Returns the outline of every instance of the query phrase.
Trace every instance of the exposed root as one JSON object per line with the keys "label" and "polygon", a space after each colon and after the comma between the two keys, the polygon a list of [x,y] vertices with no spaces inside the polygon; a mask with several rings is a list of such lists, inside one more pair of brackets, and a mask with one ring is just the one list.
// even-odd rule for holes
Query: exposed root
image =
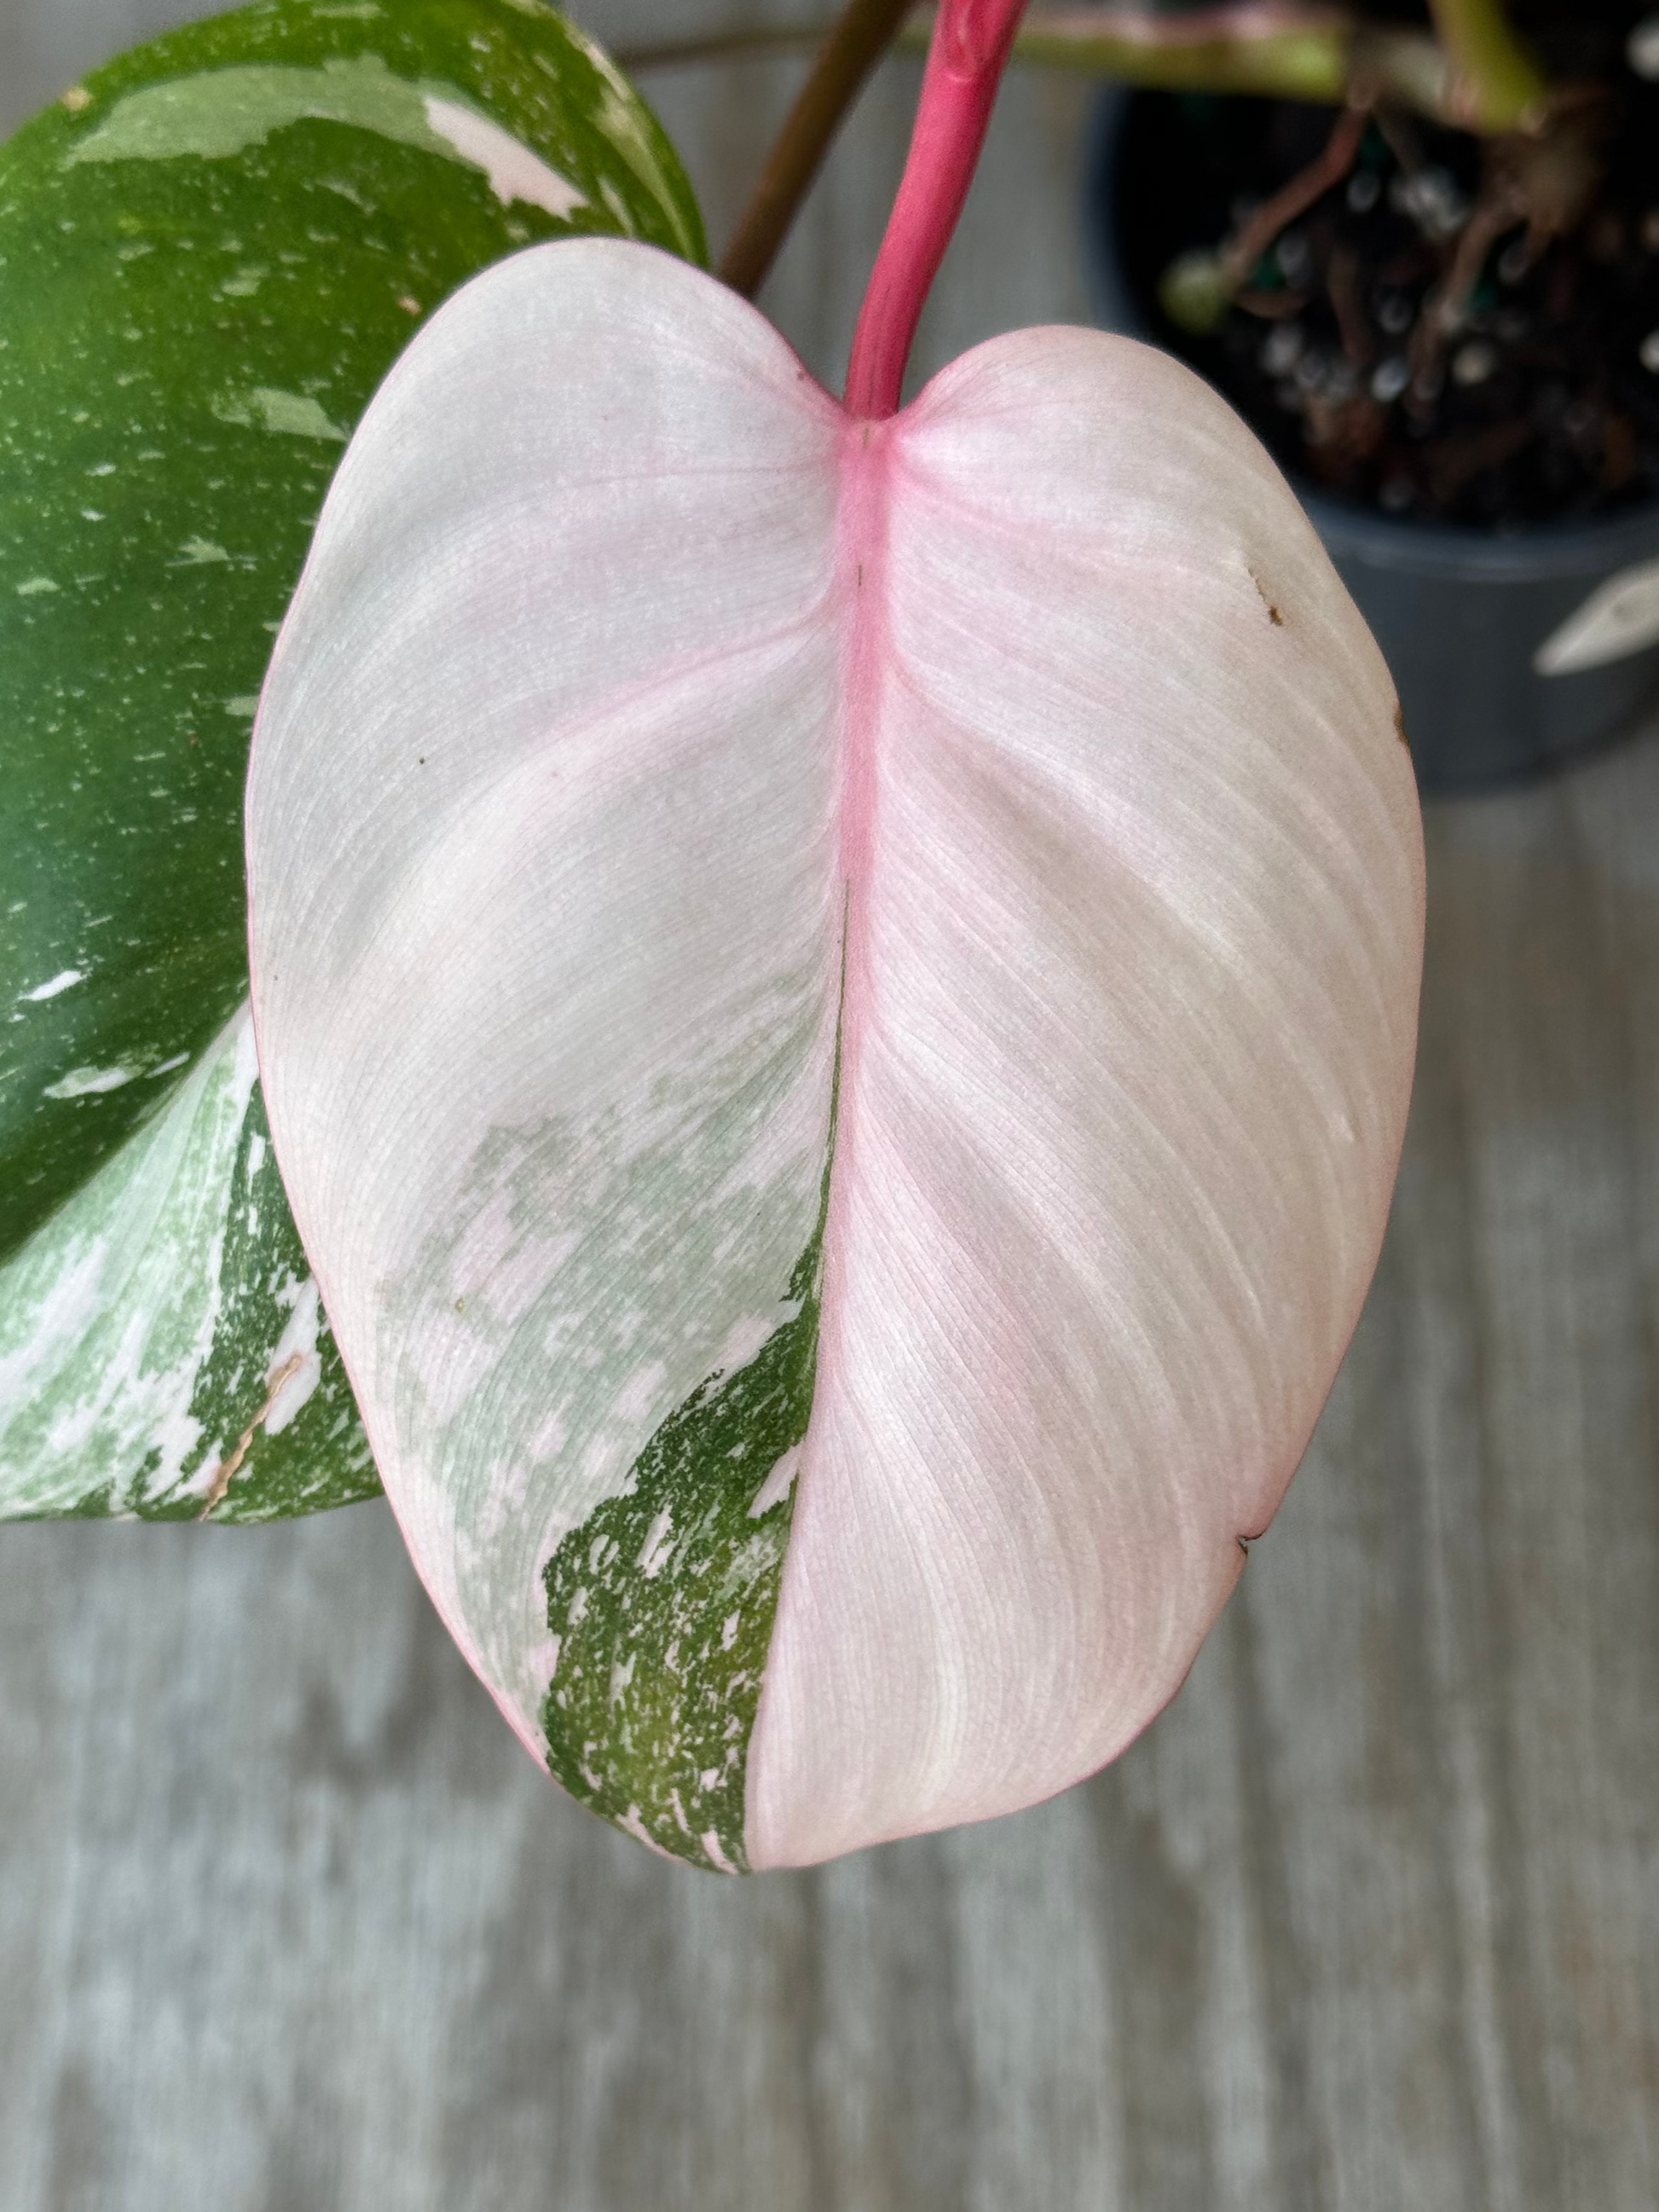
{"label": "exposed root", "polygon": [[1253,214],[1223,254],[1222,268],[1224,278],[1234,294],[1242,289],[1256,264],[1285,228],[1349,173],[1358,155],[1369,118],[1369,109],[1352,105],[1342,110],[1324,149],[1316,158],[1277,191]]}

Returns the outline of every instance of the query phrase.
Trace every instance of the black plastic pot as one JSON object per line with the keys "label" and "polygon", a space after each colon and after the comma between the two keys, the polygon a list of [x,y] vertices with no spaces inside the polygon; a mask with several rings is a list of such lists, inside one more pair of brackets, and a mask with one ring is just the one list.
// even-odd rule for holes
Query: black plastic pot
{"label": "black plastic pot", "polygon": [[[1622,735],[1659,689],[1659,504],[1594,523],[1540,527],[1508,537],[1378,513],[1295,485],[1344,581],[1376,637],[1395,680],[1420,787],[1428,793],[1471,793],[1528,780]],[[1150,313],[1127,284],[1117,240],[1126,200],[1120,175],[1121,144],[1133,95],[1112,91],[1100,103],[1088,162],[1085,223],[1096,313],[1104,327],[1158,342]]]}

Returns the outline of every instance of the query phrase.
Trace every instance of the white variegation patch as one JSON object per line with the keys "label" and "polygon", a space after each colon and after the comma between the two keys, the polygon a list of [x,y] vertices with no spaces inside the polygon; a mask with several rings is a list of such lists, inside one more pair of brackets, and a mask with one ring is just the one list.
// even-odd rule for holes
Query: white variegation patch
{"label": "white variegation patch", "polygon": [[144,1500],[208,1483],[226,1440],[207,1437],[191,1410],[200,1374],[213,1348],[232,1175],[258,1071],[246,1008],[170,1097],[164,1110],[0,1269],[0,1516],[64,1512],[106,1492],[113,1511],[135,1511]]}
{"label": "white variegation patch", "polygon": [[286,1282],[278,1295],[280,1302],[290,1304],[291,1313],[270,1359],[270,1372],[283,1378],[271,1398],[262,1425],[268,1435],[276,1436],[290,1425],[313,1396],[321,1377],[321,1359],[319,1346],[320,1309],[319,1287],[313,1277],[308,1277],[301,1283]]}
{"label": "white variegation patch", "polygon": [[[76,1513],[178,1515],[210,1504],[217,1518],[263,1520],[373,1493],[366,1443],[332,1354],[315,1279],[293,1267],[299,1249],[263,1132],[251,1022],[245,1006],[150,1121],[0,1269],[0,1520]],[[101,1085],[85,1082],[58,1095],[97,1097]],[[263,1455],[280,1437],[285,1458],[267,1467]]]}
{"label": "white variegation patch", "polygon": [[56,1081],[45,1086],[42,1095],[58,1101],[103,1094],[125,1086],[142,1073],[142,1069],[118,1065],[112,1067],[77,1066]]}
{"label": "white variegation patch", "polygon": [[429,127],[465,161],[487,174],[493,194],[506,206],[519,202],[540,207],[558,220],[567,220],[587,204],[584,193],[516,137],[473,108],[429,94],[425,96],[425,111]]}
{"label": "white variegation patch", "polygon": [[61,971],[38,986],[21,994],[21,1002],[32,1004],[49,1001],[84,980],[84,971],[78,969],[69,969]]}
{"label": "white variegation patch", "polygon": [[[537,205],[562,221],[586,204],[583,191],[452,86],[407,80],[392,71],[378,55],[333,58],[315,69],[284,64],[247,65],[198,73],[137,90],[118,101],[108,117],[69,151],[65,166],[193,156],[212,160],[231,159],[297,122],[321,120],[351,125],[438,154],[483,173],[498,200]],[[599,125],[666,210],[676,199],[647,135],[635,121],[636,104],[625,87],[607,100]],[[605,67],[607,94],[622,82]],[[241,286],[244,296],[257,289],[257,280]],[[236,278],[221,289],[235,295]]]}

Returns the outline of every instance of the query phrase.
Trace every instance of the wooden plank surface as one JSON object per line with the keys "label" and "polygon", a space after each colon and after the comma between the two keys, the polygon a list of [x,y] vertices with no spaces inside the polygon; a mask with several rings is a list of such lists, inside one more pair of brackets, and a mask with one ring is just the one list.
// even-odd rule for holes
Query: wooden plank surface
{"label": "wooden plank surface", "polygon": [[[436,1624],[381,1507],[262,1532],[68,1525],[0,1529],[0,2206],[22,2212],[1652,2212],[1659,2191],[1659,730],[1547,789],[1431,811],[1431,925],[1419,1083],[1394,1222],[1366,1316],[1291,1498],[1176,1704],[1115,1768],[1048,1806],[994,1826],[881,1850],[820,1872],[725,1884],[662,1866],[557,1796],[517,1748]],[[1080,95],[1030,80],[1012,86],[922,343],[924,368],[998,327],[1084,314],[1074,221]],[[836,373],[898,160],[917,71],[898,62],[873,87],[770,289],[767,304],[821,374]],[[799,71],[775,61],[652,81],[720,236]],[[191,11],[174,0],[0,0],[0,128],[117,45]],[[592,23],[618,45],[732,20],[714,0],[608,0]]]}

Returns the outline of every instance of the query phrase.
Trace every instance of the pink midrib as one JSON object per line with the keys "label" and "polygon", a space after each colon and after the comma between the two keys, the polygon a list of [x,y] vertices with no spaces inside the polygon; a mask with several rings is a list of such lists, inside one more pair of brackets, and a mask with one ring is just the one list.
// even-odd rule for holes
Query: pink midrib
{"label": "pink midrib", "polygon": [[845,624],[838,699],[839,862],[844,913],[835,1148],[823,1236],[823,1276],[813,1408],[804,1444],[801,1474],[805,1486],[822,1411],[838,1387],[845,1358],[842,1326],[848,1220],[860,1144],[860,1075],[874,1000],[870,966],[869,908],[876,849],[880,787],[877,752],[882,698],[891,652],[888,583],[891,495],[897,439],[897,422],[847,417],[842,428],[839,456],[842,481],[836,517],[835,600]]}

